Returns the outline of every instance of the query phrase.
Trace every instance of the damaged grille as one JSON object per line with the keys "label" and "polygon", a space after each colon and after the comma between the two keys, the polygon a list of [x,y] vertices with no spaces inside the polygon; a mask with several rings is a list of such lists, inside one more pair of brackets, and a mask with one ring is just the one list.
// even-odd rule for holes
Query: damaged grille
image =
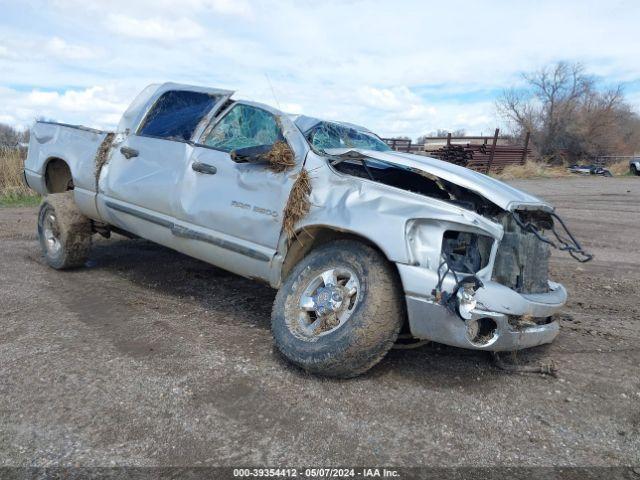
{"label": "damaged grille", "polygon": [[548,275],[550,251],[550,245],[539,240],[533,233],[522,230],[515,221],[512,215],[508,214],[502,218],[502,223],[505,233],[498,249],[493,274],[493,280],[520,293],[545,293],[549,291],[548,282]]}

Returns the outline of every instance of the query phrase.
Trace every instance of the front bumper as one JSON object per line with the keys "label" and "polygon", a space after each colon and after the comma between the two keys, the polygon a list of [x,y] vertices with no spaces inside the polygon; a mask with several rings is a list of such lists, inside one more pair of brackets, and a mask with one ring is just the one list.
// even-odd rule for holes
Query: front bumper
{"label": "front bumper", "polygon": [[[567,293],[563,286],[549,281],[550,293],[523,295],[493,281],[484,281],[484,287],[480,288],[476,295],[479,307],[472,311],[472,319],[465,321],[449,309],[435,302],[427,293],[431,291],[432,272],[428,269],[398,264],[398,268],[405,290],[408,316],[411,332],[414,337],[463,348],[493,351],[512,351],[531,347],[552,342],[559,334],[559,325],[557,321],[528,326],[515,326],[508,320],[520,317],[549,318],[566,303]],[[484,342],[471,341],[468,334],[468,322],[488,319],[496,326],[491,338]]]}

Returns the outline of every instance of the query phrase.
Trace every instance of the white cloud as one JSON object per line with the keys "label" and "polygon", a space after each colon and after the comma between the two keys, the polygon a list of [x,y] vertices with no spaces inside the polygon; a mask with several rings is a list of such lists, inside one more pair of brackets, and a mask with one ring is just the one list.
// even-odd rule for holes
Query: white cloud
{"label": "white cloud", "polygon": [[117,124],[120,117],[132,99],[122,95],[115,86],[94,86],[84,89],[69,89],[63,92],[34,89],[30,91],[18,91],[8,88],[0,88],[0,102],[3,106],[0,110],[0,118],[11,119],[9,123],[24,126],[30,125],[36,117],[45,117],[69,123],[78,123],[103,128],[112,128]]}
{"label": "white cloud", "polygon": [[[70,42],[57,35],[49,36],[39,34],[29,35],[22,32],[12,32],[3,39],[0,45],[0,59],[10,60],[17,66],[31,60],[66,63],[80,63],[99,58],[103,52],[102,46],[98,45],[89,46],[74,42]],[[0,36],[2,33],[2,27],[0,23]]]}
{"label": "white cloud", "polygon": [[240,0],[208,0],[201,3],[215,11],[223,14],[234,15],[244,17],[252,17],[253,11],[248,2]]}
{"label": "white cloud", "polygon": [[237,89],[239,96],[275,105],[274,94],[284,110],[360,123],[384,135],[397,134],[417,135],[439,128],[464,128],[471,133],[490,132],[499,124],[492,98],[501,89],[520,81],[519,74],[560,59],[583,62],[589,71],[603,77],[606,83],[629,82],[628,97],[640,107],[640,63],[631,61],[640,49],[640,37],[635,33],[640,4],[627,2],[608,4],[591,0],[579,0],[506,3],[500,0],[478,3],[470,0],[426,5],[419,1],[383,2],[326,0],[321,2],[287,0],[252,2],[245,0],[114,0],[107,3],[81,0],[30,1],[4,6],[5,18],[25,18],[23,23],[8,24],[0,17],[0,88],[0,115],[19,123],[39,115],[94,125],[113,125],[137,90],[152,82],[175,81]]}
{"label": "white cloud", "polygon": [[0,114],[0,123],[8,124],[13,125],[17,125],[21,128],[23,128],[23,125],[19,124],[14,116],[6,114]]}
{"label": "white cloud", "polygon": [[399,109],[404,109],[413,104],[420,103],[422,100],[405,85],[389,88],[377,88],[370,86],[363,86],[358,91],[358,96],[363,104],[377,109],[395,111]]}
{"label": "white cloud", "polygon": [[128,37],[165,42],[171,42],[180,40],[201,38],[205,32],[202,26],[196,22],[187,18],[182,18],[175,20],[156,18],[141,19],[133,18],[123,14],[110,14],[107,18],[107,27],[115,33]]}
{"label": "white cloud", "polygon": [[174,18],[179,12],[180,16],[191,14],[196,17],[204,11],[210,11],[220,15],[253,18],[253,8],[248,0],[137,0],[133,3],[129,0],[109,0],[108,5],[103,2],[86,2],[86,0],[55,0],[50,3],[60,11],[68,15],[77,15],[83,11],[93,16],[96,12],[126,12],[130,15],[141,16],[150,15],[151,11],[153,16],[164,16],[168,18]]}
{"label": "white cloud", "polygon": [[45,44],[45,49],[47,53],[62,59],[79,60],[85,60],[97,57],[95,51],[84,46],[70,44],[57,36],[52,38],[47,42]]}

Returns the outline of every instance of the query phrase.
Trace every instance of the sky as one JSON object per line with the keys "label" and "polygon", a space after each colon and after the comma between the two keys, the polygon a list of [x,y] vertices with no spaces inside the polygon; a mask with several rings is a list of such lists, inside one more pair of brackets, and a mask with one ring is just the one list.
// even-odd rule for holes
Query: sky
{"label": "sky", "polygon": [[611,1],[429,1],[287,0],[272,1],[226,0],[120,0],[93,2],[85,0],[0,0],[0,121],[25,129],[38,117],[101,128],[113,128],[132,99],[146,84],[170,81],[233,89],[236,97],[262,102],[290,112],[364,125],[382,136],[406,135],[413,138],[438,129],[463,129],[469,134],[492,134],[495,127],[508,127],[496,112],[495,101],[505,88],[523,86],[522,74],[558,61],[580,62],[605,87],[622,84],[629,102],[640,113],[640,1]]}

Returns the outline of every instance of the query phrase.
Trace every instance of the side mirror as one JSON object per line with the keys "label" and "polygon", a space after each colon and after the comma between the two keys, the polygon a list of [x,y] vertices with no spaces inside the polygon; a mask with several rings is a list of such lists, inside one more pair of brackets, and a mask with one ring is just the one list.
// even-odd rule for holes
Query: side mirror
{"label": "side mirror", "polygon": [[230,156],[232,160],[238,163],[257,163],[267,161],[266,155],[271,151],[273,145],[260,145],[258,146],[239,148],[231,151]]}

